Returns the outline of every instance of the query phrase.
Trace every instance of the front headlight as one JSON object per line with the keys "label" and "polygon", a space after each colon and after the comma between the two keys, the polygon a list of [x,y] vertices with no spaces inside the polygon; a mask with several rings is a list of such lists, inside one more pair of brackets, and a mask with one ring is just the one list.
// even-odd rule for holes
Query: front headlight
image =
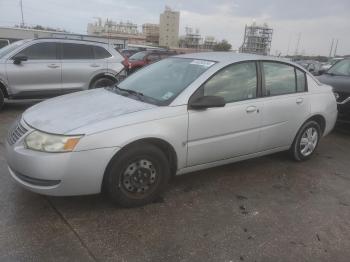
{"label": "front headlight", "polygon": [[29,149],[46,152],[68,152],[72,151],[80,140],[81,136],[72,136],[56,135],[45,133],[38,131],[34,131],[25,137],[25,146]]}

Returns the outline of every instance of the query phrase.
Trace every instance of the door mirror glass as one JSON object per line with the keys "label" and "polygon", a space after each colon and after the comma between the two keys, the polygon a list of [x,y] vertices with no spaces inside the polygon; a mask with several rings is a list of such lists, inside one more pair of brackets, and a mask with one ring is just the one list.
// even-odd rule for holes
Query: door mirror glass
{"label": "door mirror glass", "polygon": [[27,58],[29,57],[25,56],[19,55],[21,56],[15,56],[13,59],[13,63],[16,64],[21,64],[21,62],[26,61],[29,59]]}
{"label": "door mirror glass", "polygon": [[196,99],[190,103],[190,108],[195,109],[203,109],[217,107],[224,107],[226,103],[224,98],[219,96],[203,96]]}

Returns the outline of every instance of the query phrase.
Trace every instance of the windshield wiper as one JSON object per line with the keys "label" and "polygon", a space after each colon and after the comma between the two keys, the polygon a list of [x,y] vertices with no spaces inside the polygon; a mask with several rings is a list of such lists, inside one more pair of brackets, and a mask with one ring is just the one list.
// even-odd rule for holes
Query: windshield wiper
{"label": "windshield wiper", "polygon": [[121,92],[125,92],[132,95],[136,96],[140,101],[144,101],[144,95],[143,93],[128,89],[124,89],[119,87],[116,85],[115,84],[115,89]]}

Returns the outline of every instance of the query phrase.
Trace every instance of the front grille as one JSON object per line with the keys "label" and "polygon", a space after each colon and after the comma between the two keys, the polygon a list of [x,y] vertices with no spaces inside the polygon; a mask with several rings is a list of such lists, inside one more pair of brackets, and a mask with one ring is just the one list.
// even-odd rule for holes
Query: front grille
{"label": "front grille", "polygon": [[7,139],[9,144],[12,145],[16,143],[28,130],[18,121],[10,130],[8,134],[8,138]]}

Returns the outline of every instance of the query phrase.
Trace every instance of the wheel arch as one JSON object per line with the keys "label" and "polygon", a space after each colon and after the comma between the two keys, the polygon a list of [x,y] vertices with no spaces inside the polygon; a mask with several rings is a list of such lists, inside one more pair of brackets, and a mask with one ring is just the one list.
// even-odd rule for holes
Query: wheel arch
{"label": "wheel arch", "polygon": [[316,114],[312,116],[307,119],[303,124],[303,125],[307,122],[312,120],[318,123],[320,126],[322,134],[324,134],[326,127],[326,119],[323,115],[319,114]]}
{"label": "wheel arch", "polygon": [[169,162],[170,166],[171,177],[172,175],[173,177],[176,173],[178,165],[178,159],[177,154],[174,147],[168,142],[163,139],[154,137],[150,137],[146,138],[142,138],[131,142],[123,146],[110,160],[104,172],[101,191],[103,191],[103,188],[105,183],[106,175],[112,164],[115,159],[122,154],[131,147],[140,146],[143,144],[150,144],[155,146],[159,148],[165,155]]}
{"label": "wheel arch", "polygon": [[100,78],[105,77],[114,81],[117,81],[117,79],[113,74],[105,72],[101,72],[103,73],[100,73],[96,75],[90,80],[88,88],[90,89],[92,85],[96,80]]}

